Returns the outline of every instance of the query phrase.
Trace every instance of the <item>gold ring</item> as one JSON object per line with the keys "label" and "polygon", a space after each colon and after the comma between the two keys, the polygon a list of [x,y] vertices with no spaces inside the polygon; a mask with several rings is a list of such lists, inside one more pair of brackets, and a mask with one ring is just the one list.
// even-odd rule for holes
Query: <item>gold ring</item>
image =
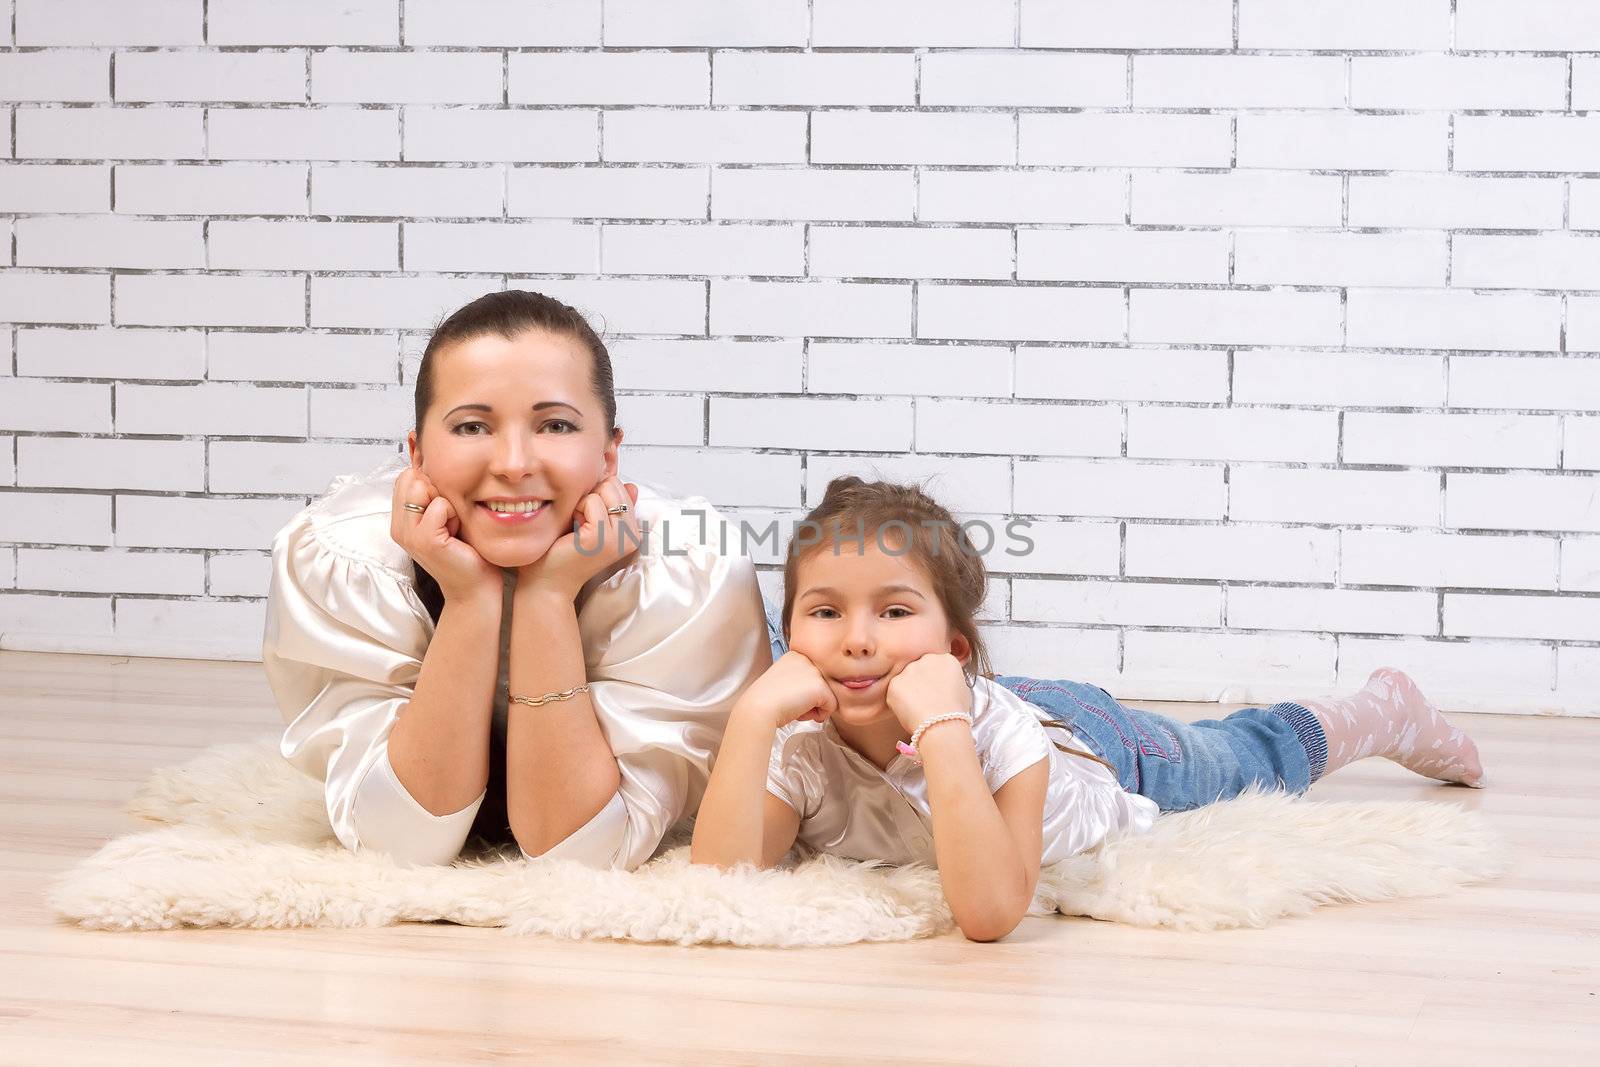
{"label": "gold ring", "polygon": [[625,503],[612,506],[607,508],[607,513],[613,515],[626,513],[630,510],[630,506]]}
{"label": "gold ring", "polygon": [[406,510],[421,514],[427,510],[425,506],[412,503],[403,503],[402,507]]}

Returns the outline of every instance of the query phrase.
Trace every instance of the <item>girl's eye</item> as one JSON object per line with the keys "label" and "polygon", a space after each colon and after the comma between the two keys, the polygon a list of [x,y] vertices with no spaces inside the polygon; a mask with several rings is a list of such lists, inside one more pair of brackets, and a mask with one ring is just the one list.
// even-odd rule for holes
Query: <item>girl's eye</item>
{"label": "girl's eye", "polygon": [[834,613],[834,609],[824,607],[815,609],[809,613],[813,617],[818,617],[820,613],[826,612],[829,613]]}
{"label": "girl's eye", "polygon": [[912,613],[910,610],[904,607],[897,606],[886,609],[886,613],[897,612],[902,614],[891,615],[892,618],[900,618],[909,617]]}

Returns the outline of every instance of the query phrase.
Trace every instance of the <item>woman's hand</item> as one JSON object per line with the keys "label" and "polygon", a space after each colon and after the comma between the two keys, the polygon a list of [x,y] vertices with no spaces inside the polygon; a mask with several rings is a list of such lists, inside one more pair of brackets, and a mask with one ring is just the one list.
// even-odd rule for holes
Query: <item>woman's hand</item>
{"label": "woman's hand", "polygon": [[[549,590],[568,601],[574,601],[586,582],[615,563],[637,552],[642,540],[634,508],[638,498],[638,487],[614,477],[603,481],[582,498],[571,520],[578,528],[559,537],[542,558],[518,569],[518,591]],[[629,511],[618,514],[609,513],[608,509],[626,503]]]}
{"label": "woman's hand", "polygon": [[925,720],[934,716],[956,712],[972,713],[972,689],[968,686],[961,662],[949,653],[929,653],[908,664],[890,678],[886,694],[888,707],[905,730],[912,733]]}
{"label": "woman's hand", "polygon": [[741,695],[732,714],[740,717],[761,716],[776,729],[801,719],[819,722],[825,721],[837,708],[837,702],[828,683],[809,658],[791,649],[786,652]]}
{"label": "woman's hand", "polygon": [[[501,569],[483,559],[471,545],[455,536],[460,527],[460,519],[447,499],[441,494],[416,462],[400,471],[394,489],[391,517],[391,537],[437,581],[446,601],[456,601],[490,594],[498,603],[504,578]],[[407,503],[423,506],[425,510],[420,513],[405,509]]]}

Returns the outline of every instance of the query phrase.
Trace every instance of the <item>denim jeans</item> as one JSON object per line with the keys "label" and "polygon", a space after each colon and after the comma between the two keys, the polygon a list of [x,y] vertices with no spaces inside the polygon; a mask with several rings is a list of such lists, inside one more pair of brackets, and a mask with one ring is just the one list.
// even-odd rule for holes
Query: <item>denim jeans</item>
{"label": "denim jeans", "polygon": [[[1163,811],[1183,811],[1235,796],[1252,784],[1302,794],[1324,771],[1327,758],[1326,741],[1320,724],[1310,710],[1292,702],[1242,709],[1225,717],[1188,723],[1146,711],[1124,707],[1103,689],[1079,682],[998,675],[994,680],[1067,726],[1089,749],[1116,768],[1122,789],[1153,799]],[[774,661],[786,651],[778,606],[767,603],[767,620]]]}

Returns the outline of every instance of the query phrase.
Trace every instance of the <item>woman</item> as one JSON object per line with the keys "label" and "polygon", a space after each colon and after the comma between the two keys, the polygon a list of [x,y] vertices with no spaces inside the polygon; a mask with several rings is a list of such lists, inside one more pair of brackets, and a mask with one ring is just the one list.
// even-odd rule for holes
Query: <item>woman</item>
{"label": "woman", "polygon": [[649,858],[669,828],[696,809],[730,708],[745,686],[771,665],[763,605],[751,559],[717,549],[719,517],[706,501],[620,482],[612,370],[605,346],[577,311],[537,293],[504,290],[477,299],[448,317],[429,340],[418,374],[409,455],[360,478],[341,478],[276,536],[262,660],[286,723],[281,753],[306,774],[324,780],[329,823],[346,848],[384,852],[405,864],[448,864],[474,835],[490,847],[515,842],[527,857],[545,855],[632,869]]}

